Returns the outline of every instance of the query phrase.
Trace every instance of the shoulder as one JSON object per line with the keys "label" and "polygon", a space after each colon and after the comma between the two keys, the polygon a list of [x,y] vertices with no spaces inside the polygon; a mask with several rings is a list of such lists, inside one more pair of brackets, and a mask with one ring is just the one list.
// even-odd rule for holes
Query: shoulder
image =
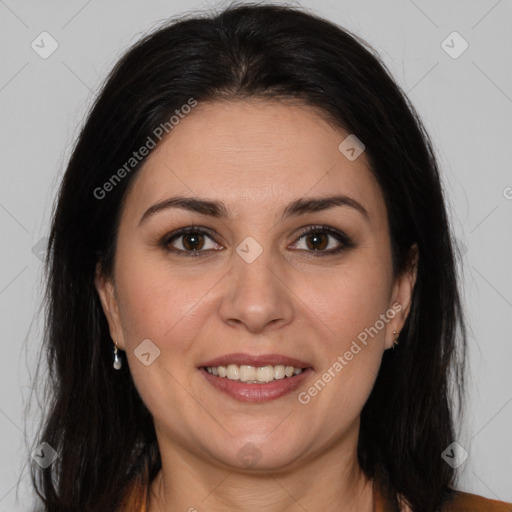
{"label": "shoulder", "polygon": [[[473,494],[449,488],[445,490],[443,503],[435,512],[512,512],[512,503],[494,500]],[[374,480],[374,512],[412,512],[412,511],[406,500],[398,495],[398,503],[386,487],[378,480]]]}
{"label": "shoulder", "polygon": [[454,491],[453,495],[445,502],[442,508],[442,512],[512,512],[512,504],[501,501],[485,498],[481,496],[460,491]]}
{"label": "shoulder", "polygon": [[136,478],[128,483],[122,494],[121,502],[115,512],[146,512],[146,508],[148,488],[143,482],[141,478]]}

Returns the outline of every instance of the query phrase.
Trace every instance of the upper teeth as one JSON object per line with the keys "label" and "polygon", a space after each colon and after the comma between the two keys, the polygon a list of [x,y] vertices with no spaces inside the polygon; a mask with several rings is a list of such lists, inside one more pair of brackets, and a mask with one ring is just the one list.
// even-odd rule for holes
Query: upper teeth
{"label": "upper teeth", "polygon": [[243,382],[255,383],[260,382],[268,382],[286,377],[300,374],[303,370],[302,368],[294,368],[293,366],[277,365],[273,366],[269,365],[262,367],[243,365],[230,364],[226,366],[206,367],[207,371],[215,376],[224,377],[233,380],[239,380]]}

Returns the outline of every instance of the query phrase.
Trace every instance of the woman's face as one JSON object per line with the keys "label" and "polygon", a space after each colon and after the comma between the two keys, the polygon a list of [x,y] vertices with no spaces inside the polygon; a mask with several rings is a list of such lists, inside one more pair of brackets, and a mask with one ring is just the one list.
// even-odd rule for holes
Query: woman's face
{"label": "woman's face", "polygon": [[[349,134],[333,128],[311,107],[257,100],[198,104],[151,153],[129,189],[119,225],[113,281],[97,278],[97,285],[113,339],[125,350],[136,387],[153,416],[161,450],[232,468],[289,468],[335,449],[355,450],[360,413],[373,387],[384,351],[393,345],[393,331],[400,331],[407,315],[414,277],[412,273],[393,279],[390,240],[384,199],[359,145],[350,139],[339,147]],[[301,374],[286,377],[296,368],[303,369]],[[192,226],[189,233],[179,234],[178,230]]]}

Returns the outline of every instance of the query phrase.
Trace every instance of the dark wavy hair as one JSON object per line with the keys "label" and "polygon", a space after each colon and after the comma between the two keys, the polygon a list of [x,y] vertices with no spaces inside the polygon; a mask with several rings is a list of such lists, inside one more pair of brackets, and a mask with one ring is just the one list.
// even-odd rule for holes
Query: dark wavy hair
{"label": "dark wavy hair", "polygon": [[46,511],[115,511],[128,482],[138,478],[148,483],[162,467],[152,419],[136,390],[125,359],[122,371],[112,370],[112,340],[94,283],[97,263],[106,277],[112,274],[120,212],[127,190],[144,158],[102,200],[93,192],[107,182],[173,113],[193,97],[198,102],[248,99],[293,100],[316,108],[328,121],[363,141],[370,166],[384,196],[390,229],[394,276],[406,271],[411,263],[411,247],[416,243],[419,257],[410,313],[400,334],[398,349],[385,351],[375,386],[361,414],[358,460],[366,476],[383,481],[395,501],[401,495],[416,512],[434,512],[453,492],[456,474],[440,455],[455,440],[455,422],[461,418],[464,398],[466,332],[458,282],[457,255],[448,220],[443,190],[432,144],[413,106],[372,49],[355,35],[301,8],[260,4],[232,5],[217,13],[174,18],[139,40],[115,65],[94,102],[72,152],[54,208],[46,264],[44,362],[47,366],[47,407],[35,445],[47,441],[60,455],[46,471],[33,466],[31,478]]}

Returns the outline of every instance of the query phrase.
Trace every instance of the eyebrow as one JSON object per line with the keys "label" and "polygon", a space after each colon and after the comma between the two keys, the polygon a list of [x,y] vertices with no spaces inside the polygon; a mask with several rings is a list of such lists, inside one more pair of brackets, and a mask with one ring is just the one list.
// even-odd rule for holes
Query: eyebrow
{"label": "eyebrow", "polygon": [[[224,203],[195,197],[176,196],[164,200],[149,207],[142,216],[139,222],[139,226],[147,221],[152,216],[161,211],[172,208],[182,209],[217,218],[228,218],[228,209]],[[288,204],[284,209],[281,217],[281,221],[287,218],[325,210],[335,207],[349,207],[356,210],[364,217],[366,221],[370,222],[370,218],[368,213],[361,203],[351,197],[344,195],[336,195],[332,196],[311,198],[300,198]]]}

